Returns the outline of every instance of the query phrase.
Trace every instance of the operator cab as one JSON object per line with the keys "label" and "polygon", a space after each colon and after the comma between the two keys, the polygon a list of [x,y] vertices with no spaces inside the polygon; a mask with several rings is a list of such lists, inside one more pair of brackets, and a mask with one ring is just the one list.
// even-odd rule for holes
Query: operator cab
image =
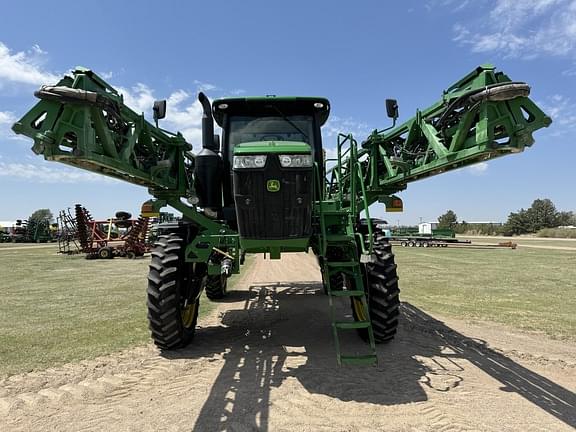
{"label": "operator cab", "polygon": [[[323,171],[323,155],[320,129],[329,116],[330,105],[328,99],[315,97],[285,97],[268,96],[260,97],[218,99],[212,103],[211,112],[218,125],[222,128],[222,146],[221,150],[222,164],[222,216],[230,225],[238,228],[243,248],[250,251],[272,252],[275,247],[279,251],[305,250],[311,233],[312,205],[314,197],[314,161]],[[273,244],[282,245],[279,249]]]}
{"label": "operator cab", "polygon": [[[281,143],[306,143],[311,147],[314,159],[321,167],[323,163],[322,144],[320,129],[328,119],[330,108],[329,102],[326,98],[304,97],[285,97],[267,96],[263,97],[232,98],[215,100],[212,105],[214,117],[217,123],[222,129],[224,171],[233,176],[233,159],[235,147],[240,144],[252,143],[266,146],[266,142]],[[224,184],[224,206],[233,205],[233,199],[229,189]]]}

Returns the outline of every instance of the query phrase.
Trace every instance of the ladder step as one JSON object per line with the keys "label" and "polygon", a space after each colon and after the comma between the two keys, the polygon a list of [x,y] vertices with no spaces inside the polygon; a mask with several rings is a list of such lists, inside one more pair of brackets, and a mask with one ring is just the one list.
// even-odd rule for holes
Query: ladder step
{"label": "ladder step", "polygon": [[368,354],[370,355],[352,356],[339,356],[339,363],[342,365],[377,365],[377,355]]}
{"label": "ladder step", "polygon": [[336,291],[330,291],[330,294],[335,297],[349,297],[364,296],[364,291],[360,290],[340,290]]}
{"label": "ladder step", "polygon": [[335,235],[327,235],[325,239],[329,242],[348,242],[355,241],[355,237],[351,235],[333,234]]}
{"label": "ladder step", "polygon": [[333,210],[328,210],[324,209],[321,213],[324,215],[345,215],[349,213],[349,210],[345,209]]}
{"label": "ladder step", "polygon": [[367,328],[371,325],[370,321],[334,321],[334,326],[339,329],[345,330],[352,329],[358,329]]}
{"label": "ladder step", "polygon": [[330,267],[352,267],[360,265],[357,262],[351,261],[338,262],[334,261],[335,262],[327,262],[326,264]]}

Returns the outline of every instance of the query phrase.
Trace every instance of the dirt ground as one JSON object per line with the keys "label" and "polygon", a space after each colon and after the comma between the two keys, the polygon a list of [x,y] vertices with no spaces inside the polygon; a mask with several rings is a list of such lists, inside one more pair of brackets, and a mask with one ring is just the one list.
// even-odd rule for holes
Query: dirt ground
{"label": "dirt ground", "polygon": [[[572,431],[576,425],[576,346],[490,324],[470,323],[436,318],[405,302],[398,336],[392,343],[378,347],[379,367],[337,367],[329,320],[327,297],[323,293],[313,255],[285,255],[281,261],[268,261],[258,258],[238,282],[229,298],[201,322],[194,343],[186,349],[162,354],[151,345],[109,356],[0,380],[0,431],[35,430],[196,431]],[[342,338],[342,346],[360,350],[355,334]]]}

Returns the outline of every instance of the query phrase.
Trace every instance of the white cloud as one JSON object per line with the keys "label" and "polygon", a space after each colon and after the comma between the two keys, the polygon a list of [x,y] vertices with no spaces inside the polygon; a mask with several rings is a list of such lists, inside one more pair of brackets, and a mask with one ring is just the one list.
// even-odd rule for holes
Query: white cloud
{"label": "white cloud", "polygon": [[[323,133],[325,137],[331,137],[336,145],[336,138],[339,133],[347,134],[352,133],[355,139],[359,141],[364,140],[373,130],[367,123],[358,121],[352,118],[343,118],[333,115],[332,115],[323,127]],[[328,146],[328,143],[324,144]]]}
{"label": "white cloud", "polygon": [[573,66],[567,69],[562,72],[562,75],[567,76],[576,76],[576,63],[574,63]]}
{"label": "white cloud", "polygon": [[0,138],[7,138],[11,140],[28,141],[24,136],[14,134],[11,130],[11,127],[17,119],[13,113],[9,111],[0,111]]}
{"label": "white cloud", "polygon": [[220,90],[216,85],[208,83],[203,82],[198,80],[194,80],[193,82],[197,87],[199,92],[200,91],[206,92],[211,91]]}
{"label": "white cloud", "polygon": [[16,118],[12,112],[6,111],[0,111],[0,126],[9,125],[10,125],[16,121]]}
{"label": "white cloud", "polygon": [[109,72],[97,72],[99,73],[97,74],[105,80],[109,80],[114,77],[114,73],[111,71],[107,71]]}
{"label": "white cloud", "polygon": [[455,35],[454,40],[461,44],[470,46],[473,52],[493,52],[505,57],[512,57],[533,58],[543,55],[566,56],[576,56],[576,0],[496,0],[490,2],[489,13],[482,15],[475,20],[465,23],[455,24],[454,29]]}
{"label": "white cloud", "polygon": [[143,83],[137,83],[137,84],[128,89],[120,86],[114,86],[118,92],[122,94],[124,98],[124,104],[140,115],[142,113],[150,115],[155,99],[152,89]]}
{"label": "white cloud", "polygon": [[34,182],[43,183],[67,183],[90,182],[114,182],[115,180],[111,178],[77,169],[64,168],[60,166],[46,166],[35,163],[16,163],[0,162],[0,176],[9,177],[13,179],[17,179]]}
{"label": "white cloud", "polygon": [[488,163],[484,162],[480,162],[470,166],[466,167],[466,171],[473,175],[477,176],[484,175],[488,169]]}
{"label": "white cloud", "polygon": [[[196,100],[195,95],[181,89],[173,92],[167,97],[167,107],[166,118],[161,121],[160,127],[168,130],[181,132],[187,140],[196,148],[200,144],[202,109],[201,104]],[[124,103],[133,110],[138,113],[144,113],[146,117],[150,117],[154,101],[158,98],[154,95],[154,90],[141,82],[129,89],[120,87],[116,87],[120,93],[124,96]]]}
{"label": "white cloud", "polygon": [[555,94],[546,98],[545,100],[537,102],[538,104],[545,113],[551,117],[554,123],[550,129],[550,134],[553,136],[559,136],[572,131],[576,130],[576,108],[575,103],[571,98],[559,94]]}
{"label": "white cloud", "polygon": [[12,52],[4,43],[0,42],[0,88],[3,84],[10,83],[15,83],[37,85],[55,83],[60,79],[58,75],[52,73],[45,70],[43,66],[45,53],[38,45],[34,45],[31,50],[18,52]]}

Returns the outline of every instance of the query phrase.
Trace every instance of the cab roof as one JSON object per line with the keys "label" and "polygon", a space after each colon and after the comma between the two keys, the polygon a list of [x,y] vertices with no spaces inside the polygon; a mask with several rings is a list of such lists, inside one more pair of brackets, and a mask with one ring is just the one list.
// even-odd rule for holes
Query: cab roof
{"label": "cab roof", "polygon": [[284,115],[305,114],[311,114],[315,112],[319,112],[320,126],[324,125],[329,116],[330,110],[330,104],[327,98],[319,97],[281,96],[270,95],[265,96],[234,98],[222,98],[213,101],[212,106],[213,115],[218,125],[222,127],[223,123],[224,114],[231,113],[238,115],[261,115],[268,111],[273,107],[278,108]]}

